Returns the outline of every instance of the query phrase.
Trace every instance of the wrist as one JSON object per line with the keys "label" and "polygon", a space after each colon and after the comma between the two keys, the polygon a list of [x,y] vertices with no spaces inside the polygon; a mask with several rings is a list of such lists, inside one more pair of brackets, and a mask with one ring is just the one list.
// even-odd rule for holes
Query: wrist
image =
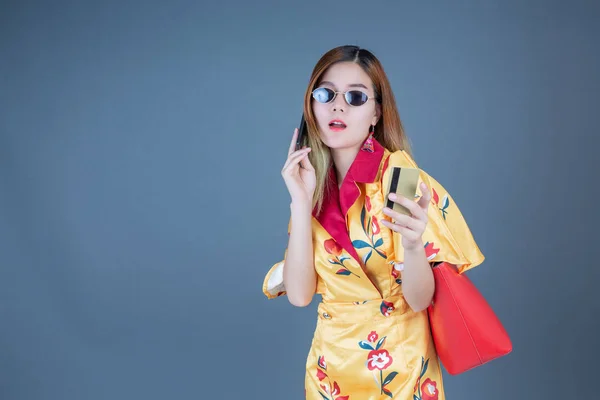
{"label": "wrist", "polygon": [[311,204],[307,202],[291,202],[290,205],[290,209],[293,215],[294,214],[311,214],[312,212]]}
{"label": "wrist", "polygon": [[417,241],[412,242],[404,244],[403,243],[404,253],[409,253],[417,255],[425,252],[424,248],[424,244],[422,240]]}

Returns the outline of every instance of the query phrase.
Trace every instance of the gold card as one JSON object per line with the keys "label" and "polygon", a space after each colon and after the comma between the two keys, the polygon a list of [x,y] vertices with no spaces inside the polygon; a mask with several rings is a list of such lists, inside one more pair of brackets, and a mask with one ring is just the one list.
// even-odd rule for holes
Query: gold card
{"label": "gold card", "polygon": [[412,215],[412,213],[405,207],[389,199],[388,196],[391,193],[395,193],[400,196],[404,196],[410,200],[414,201],[419,180],[420,171],[418,168],[402,167],[393,167],[389,177],[388,187],[385,198],[387,207],[397,212],[407,215]]}

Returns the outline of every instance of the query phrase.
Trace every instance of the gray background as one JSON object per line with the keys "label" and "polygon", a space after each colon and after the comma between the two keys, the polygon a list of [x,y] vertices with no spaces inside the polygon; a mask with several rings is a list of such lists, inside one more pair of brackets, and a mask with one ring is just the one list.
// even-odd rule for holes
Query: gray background
{"label": "gray background", "polygon": [[2,400],[263,398],[302,399],[304,364],[315,322],[316,298],[308,308],[294,308],[284,298],[267,302],[260,289],[265,272],[284,255],[290,199],[280,174],[311,70],[323,52],[340,44],[357,44],[372,50],[386,66],[418,164],[451,191],[488,260],[469,274],[502,318],[514,342],[514,353],[483,367],[445,380],[448,399],[538,399],[591,398],[597,395],[599,302],[594,286],[598,281],[598,175],[592,161],[598,141],[600,11],[596,1],[520,1],[423,2],[387,1],[205,2],[181,1],[1,2],[0,15],[0,396]]}

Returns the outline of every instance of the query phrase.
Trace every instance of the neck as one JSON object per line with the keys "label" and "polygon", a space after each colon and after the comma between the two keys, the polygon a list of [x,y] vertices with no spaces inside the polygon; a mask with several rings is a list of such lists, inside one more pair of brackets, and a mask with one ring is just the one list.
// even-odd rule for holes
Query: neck
{"label": "neck", "polygon": [[340,188],[346,175],[357,155],[360,148],[345,148],[343,149],[332,149],[331,152],[333,162],[335,167],[338,184]]}

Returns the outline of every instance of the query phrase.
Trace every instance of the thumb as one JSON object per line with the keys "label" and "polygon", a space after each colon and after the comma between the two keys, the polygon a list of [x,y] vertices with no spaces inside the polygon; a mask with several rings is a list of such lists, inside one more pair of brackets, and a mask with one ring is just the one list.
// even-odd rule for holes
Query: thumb
{"label": "thumb", "polygon": [[418,202],[419,205],[422,209],[427,210],[429,206],[429,204],[431,200],[431,193],[429,189],[426,185],[426,184],[422,182],[420,186],[421,186],[422,195]]}

